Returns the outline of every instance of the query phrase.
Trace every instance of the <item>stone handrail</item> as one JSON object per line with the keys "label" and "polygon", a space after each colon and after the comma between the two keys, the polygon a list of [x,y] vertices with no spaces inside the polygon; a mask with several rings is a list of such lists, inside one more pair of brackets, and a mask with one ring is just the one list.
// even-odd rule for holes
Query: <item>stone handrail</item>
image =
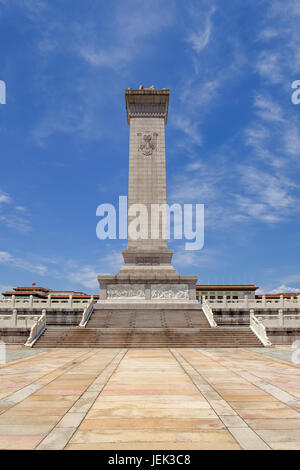
{"label": "stone handrail", "polygon": [[45,330],[46,328],[46,311],[47,310],[43,309],[42,314],[32,327],[30,333],[30,335],[25,344],[25,346],[32,347],[34,344]]}
{"label": "stone handrail", "polygon": [[71,307],[84,305],[88,303],[90,299],[75,299],[70,295],[68,299],[58,299],[52,298],[50,293],[46,299],[35,299],[32,295],[27,299],[19,299],[13,295],[10,299],[2,298],[0,300],[0,308],[3,307],[11,308],[18,307],[19,309],[24,308],[28,308],[51,307],[55,308],[60,307]]}
{"label": "stone handrail", "polygon": [[[300,314],[283,314],[283,310],[279,308],[279,311],[277,315],[272,314],[270,315],[264,314],[260,314],[256,315],[259,321],[265,322],[264,323],[264,325],[268,327],[276,327],[293,326],[297,326],[297,325],[299,321],[299,328],[300,326]],[[293,320],[296,324],[292,325],[291,321],[292,323]]]}
{"label": "stone handrail", "polygon": [[250,327],[251,329],[258,338],[263,344],[265,346],[271,346],[272,344],[269,339],[266,332],[266,329],[262,322],[260,322],[254,313],[254,309],[250,309]]}
{"label": "stone handrail", "polygon": [[83,312],[81,321],[79,325],[81,327],[86,327],[86,326],[93,311],[95,301],[92,297],[90,301],[84,310]]}
{"label": "stone handrail", "polygon": [[213,312],[211,308],[211,307],[203,295],[202,300],[202,310],[206,317],[211,327],[217,327],[217,324],[214,319]]}
{"label": "stone handrail", "polygon": [[38,315],[19,315],[14,312],[12,314],[6,315],[0,315],[0,327],[9,328],[20,328],[25,327],[23,328],[31,327],[37,320],[40,316]]}
{"label": "stone handrail", "polygon": [[212,308],[226,308],[235,309],[241,308],[250,309],[279,308],[300,308],[300,295],[293,298],[285,298],[282,296],[276,299],[270,299],[263,295],[261,299],[243,297],[245,298],[233,299],[229,299],[225,296],[221,299],[206,299],[206,300]]}

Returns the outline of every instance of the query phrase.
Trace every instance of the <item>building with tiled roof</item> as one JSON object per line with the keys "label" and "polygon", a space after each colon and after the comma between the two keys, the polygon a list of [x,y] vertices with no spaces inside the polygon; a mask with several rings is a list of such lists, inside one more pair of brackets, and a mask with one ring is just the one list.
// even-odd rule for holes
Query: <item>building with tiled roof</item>
{"label": "building with tiled roof", "polygon": [[[50,294],[52,299],[59,299],[68,298],[72,297],[72,299],[89,299],[93,296],[79,291],[65,290],[57,290],[47,289],[43,287],[39,286],[33,286],[27,287],[16,287],[11,291],[6,291],[2,293],[2,296],[7,299],[11,298],[13,296],[23,299],[26,299],[31,296],[35,299],[39,299],[43,298],[47,299]],[[93,297],[96,299],[99,298],[99,295],[94,295]]]}
{"label": "building with tiled roof", "polygon": [[255,292],[259,287],[253,284],[241,285],[203,285],[198,284],[196,287],[196,294],[198,299],[204,296],[208,299],[212,300],[223,299],[224,295],[228,299],[233,299],[244,298],[247,294],[248,298],[255,298]]}

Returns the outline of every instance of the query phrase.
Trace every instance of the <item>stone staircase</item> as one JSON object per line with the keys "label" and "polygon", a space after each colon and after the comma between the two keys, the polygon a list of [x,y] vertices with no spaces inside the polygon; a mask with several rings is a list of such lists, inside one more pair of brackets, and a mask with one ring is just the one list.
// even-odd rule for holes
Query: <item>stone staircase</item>
{"label": "stone staircase", "polygon": [[54,328],[47,328],[36,343],[34,347],[49,348],[111,348],[164,348],[168,347],[189,348],[246,347],[263,347],[263,345],[250,328],[186,328],[96,328],[64,327],[58,327]]}
{"label": "stone staircase", "polygon": [[119,329],[150,328],[159,328],[163,329],[168,328],[174,329],[181,328],[209,328],[210,326],[202,310],[200,305],[198,305],[193,309],[161,309],[157,310],[147,309],[125,309],[105,310],[97,309],[97,305],[96,305],[86,328],[115,328]]}

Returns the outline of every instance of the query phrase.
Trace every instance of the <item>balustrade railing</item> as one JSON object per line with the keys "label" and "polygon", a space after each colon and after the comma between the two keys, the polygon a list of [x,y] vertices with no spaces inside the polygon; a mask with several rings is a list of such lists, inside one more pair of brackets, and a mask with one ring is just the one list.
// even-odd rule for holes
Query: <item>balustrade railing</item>
{"label": "balustrade railing", "polygon": [[262,309],[266,308],[267,309],[274,308],[278,309],[283,308],[300,308],[300,295],[292,298],[285,298],[282,296],[276,299],[271,299],[264,296],[260,299],[244,297],[244,298],[233,299],[229,299],[225,296],[221,299],[205,299],[211,308],[226,308],[230,307],[232,309],[244,308],[247,309]]}
{"label": "balustrade railing", "polygon": [[213,312],[210,305],[207,302],[206,298],[203,295],[202,300],[202,309],[211,327],[217,327],[217,323],[215,322]]}
{"label": "balustrade railing", "polygon": [[90,299],[76,299],[71,296],[67,299],[58,299],[52,298],[50,294],[46,299],[35,299],[31,296],[27,299],[20,299],[14,296],[9,299],[0,299],[0,308],[12,308],[17,307],[18,309],[23,308],[40,308],[44,306],[48,308],[70,307],[71,308],[84,306],[89,303]]}
{"label": "balustrade railing", "polygon": [[282,310],[280,309],[278,313],[279,314],[270,314],[272,315],[264,314],[256,314],[256,317],[267,327],[300,327],[300,314],[284,314]]}
{"label": "balustrade railing", "polygon": [[263,323],[261,321],[257,320],[259,319],[255,316],[253,308],[250,311],[250,327],[251,329],[258,338],[264,345],[265,346],[271,346],[272,344],[269,339],[266,332],[266,329]]}
{"label": "balustrade railing", "polygon": [[42,314],[38,319],[33,325],[31,329],[29,337],[26,342],[24,346],[32,347],[44,331],[46,328],[46,311],[47,310],[43,309]]}
{"label": "balustrade railing", "polygon": [[7,315],[0,315],[0,327],[5,328],[24,328],[26,329],[32,326],[37,320],[40,316],[41,315],[17,315],[13,314]]}
{"label": "balustrade railing", "polygon": [[81,327],[86,327],[86,326],[93,311],[95,301],[92,297],[90,301],[84,310],[83,312],[81,321],[79,325]]}

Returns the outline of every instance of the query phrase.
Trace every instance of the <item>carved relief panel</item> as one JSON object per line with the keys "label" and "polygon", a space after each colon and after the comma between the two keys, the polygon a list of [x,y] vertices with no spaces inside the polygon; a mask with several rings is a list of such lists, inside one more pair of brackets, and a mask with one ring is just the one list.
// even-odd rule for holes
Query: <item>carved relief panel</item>
{"label": "carved relief panel", "polygon": [[145,289],[144,285],[138,284],[113,284],[107,286],[107,298],[112,299],[123,299],[121,298],[141,299],[145,298]]}
{"label": "carved relief panel", "polygon": [[154,284],[156,285],[151,285],[151,298],[154,299],[187,299],[189,298],[188,289],[188,285],[182,284],[165,285],[163,284]]}
{"label": "carved relief panel", "polygon": [[138,136],[138,149],[144,156],[148,157],[152,156],[153,152],[153,151],[157,149],[157,138],[158,134],[155,132],[146,131],[142,131],[137,134]]}

